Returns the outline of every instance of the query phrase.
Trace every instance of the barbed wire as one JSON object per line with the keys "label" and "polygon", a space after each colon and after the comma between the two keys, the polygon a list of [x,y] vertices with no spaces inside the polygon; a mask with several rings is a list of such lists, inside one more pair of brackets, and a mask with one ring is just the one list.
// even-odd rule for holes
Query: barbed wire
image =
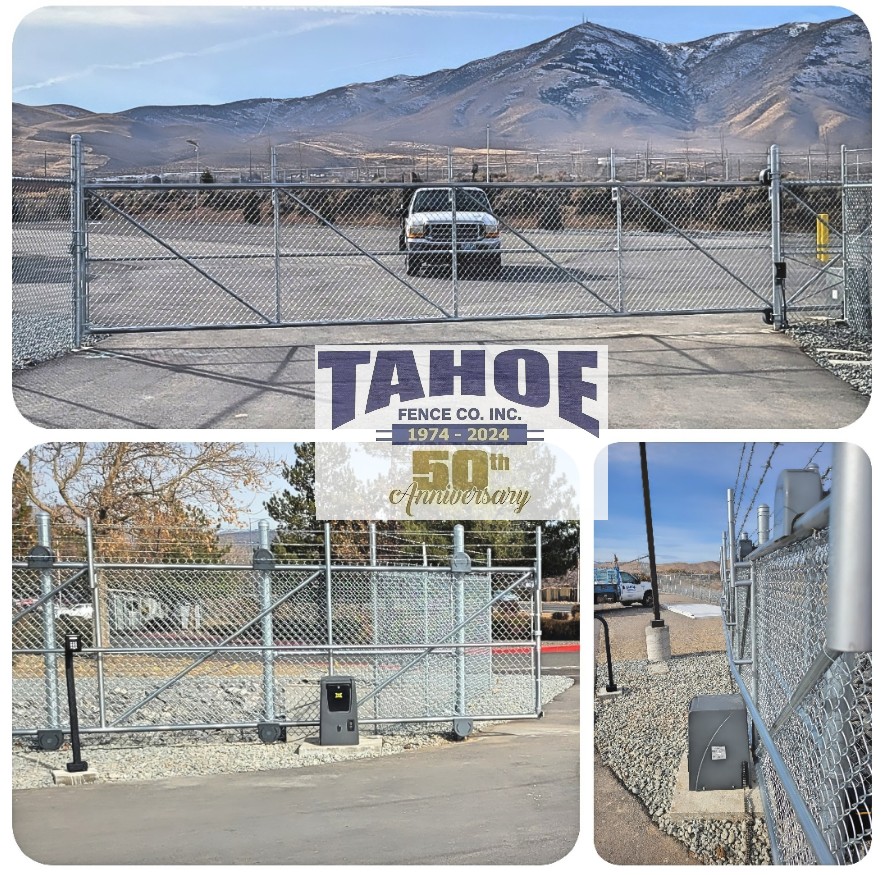
{"label": "barbed wire", "polygon": [[739,512],[750,472],[754,453],[755,452],[756,444],[752,443],[747,462],[743,481],[740,494],[738,496],[734,512],[734,519],[738,518]]}
{"label": "barbed wire", "polygon": [[[741,523],[736,530],[738,532],[744,531],[745,524],[754,506],[754,504],[767,474],[771,470],[772,464],[772,459],[779,447],[782,445],[781,442],[774,442],[770,453],[765,463],[758,483]],[[734,519],[738,514],[736,512]]]}

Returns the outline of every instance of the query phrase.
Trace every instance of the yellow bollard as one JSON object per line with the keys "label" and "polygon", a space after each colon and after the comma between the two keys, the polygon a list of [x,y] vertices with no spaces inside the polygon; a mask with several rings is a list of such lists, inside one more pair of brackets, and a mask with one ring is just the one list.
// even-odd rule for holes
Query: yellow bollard
{"label": "yellow bollard", "polygon": [[816,226],[817,261],[826,262],[829,260],[828,250],[829,238],[828,214],[818,214]]}

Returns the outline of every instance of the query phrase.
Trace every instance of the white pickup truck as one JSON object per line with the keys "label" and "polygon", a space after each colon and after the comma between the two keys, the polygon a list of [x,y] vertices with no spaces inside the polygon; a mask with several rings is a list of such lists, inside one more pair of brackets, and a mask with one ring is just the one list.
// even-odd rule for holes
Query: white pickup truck
{"label": "white pickup truck", "polygon": [[424,265],[434,263],[451,264],[451,254],[456,251],[458,275],[466,275],[473,266],[481,276],[496,278],[501,274],[500,224],[493,214],[487,194],[480,188],[428,187],[417,189],[403,213],[403,227],[399,247],[406,252],[406,272],[410,277],[419,274]]}
{"label": "white pickup truck", "polygon": [[653,605],[652,588],[650,582],[638,580],[635,576],[627,572],[619,572],[614,568],[596,568],[594,572],[595,603],[619,601],[622,605],[629,605],[639,603],[645,606]]}

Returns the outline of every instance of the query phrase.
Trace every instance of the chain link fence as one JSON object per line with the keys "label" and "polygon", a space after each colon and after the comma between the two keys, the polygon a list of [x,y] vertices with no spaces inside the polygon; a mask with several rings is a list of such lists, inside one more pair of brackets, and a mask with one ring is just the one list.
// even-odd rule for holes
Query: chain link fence
{"label": "chain link fence", "polygon": [[13,735],[31,735],[42,729],[68,726],[61,644],[64,634],[76,632],[83,640],[85,657],[77,660],[77,696],[81,732],[97,733],[253,728],[268,719],[289,727],[319,725],[319,679],[331,674],[355,678],[360,720],[380,726],[393,723],[536,717],[541,714],[539,573],[537,564],[499,568],[476,564],[466,570],[453,569],[450,549],[445,564],[380,565],[373,547],[369,563],[357,564],[331,556],[330,530],[325,529],[324,563],[288,563],[272,557],[268,527],[264,529],[250,565],[96,560],[90,524],[80,549],[86,560],[63,560],[55,553],[47,517],[37,521],[41,533],[25,561],[13,561]]}
{"label": "chain link fence", "polygon": [[721,599],[722,591],[718,580],[718,586],[714,586],[706,575],[699,579],[687,575],[661,574],[658,578],[658,585],[660,592],[676,594],[687,596],[701,603],[718,605]]}
{"label": "chain link fence", "polygon": [[776,182],[774,194],[762,181],[672,181],[672,173],[632,182],[624,173],[602,182],[481,183],[432,183],[447,207],[415,217],[411,199],[422,184],[301,182],[274,162],[269,182],[171,183],[152,176],[147,182],[85,181],[80,143],[74,139],[74,212],[66,198],[73,183],[14,179],[13,237],[14,241],[13,312],[15,366],[43,359],[105,333],[223,327],[234,328],[425,321],[732,312],[755,312],[782,328],[785,318],[843,317],[843,285],[848,289],[847,317],[861,325],[870,323],[869,211],[853,200],[844,217],[844,182]]}
{"label": "chain link fence", "polygon": [[[733,552],[725,563],[725,620],[731,669],[751,714],[756,766],[777,864],[854,863],[866,857],[871,842],[871,697],[870,608],[870,467],[861,449],[841,444],[836,448],[832,492],[796,519],[793,525],[740,560]],[[725,554],[731,548],[725,535]]]}
{"label": "chain link fence", "polygon": [[16,369],[63,354],[73,345],[73,304],[71,246],[71,182],[66,180],[14,178],[12,182],[12,364]]}
{"label": "chain link fence", "polygon": [[859,174],[849,176],[851,152],[843,150],[844,178],[842,220],[844,229],[843,244],[844,316],[850,327],[858,333],[867,337],[871,336],[871,264],[872,190],[870,182],[863,181]]}

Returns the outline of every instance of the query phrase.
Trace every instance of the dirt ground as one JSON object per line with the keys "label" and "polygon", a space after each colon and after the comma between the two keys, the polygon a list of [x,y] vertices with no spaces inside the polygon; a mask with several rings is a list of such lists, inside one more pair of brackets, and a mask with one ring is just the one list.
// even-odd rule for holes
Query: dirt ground
{"label": "dirt ground", "polygon": [[[611,653],[613,662],[647,658],[645,630],[653,619],[653,609],[635,606],[625,607],[616,603],[595,605],[595,615],[602,614],[610,627]],[[661,616],[670,631],[672,655],[682,655],[713,652],[724,652],[726,648],[720,616],[704,619],[692,619],[683,615],[663,610]],[[602,663],[605,659],[604,635],[598,622],[595,626],[595,658]],[[661,604],[690,604],[696,601],[687,596],[662,593],[660,597]]]}

